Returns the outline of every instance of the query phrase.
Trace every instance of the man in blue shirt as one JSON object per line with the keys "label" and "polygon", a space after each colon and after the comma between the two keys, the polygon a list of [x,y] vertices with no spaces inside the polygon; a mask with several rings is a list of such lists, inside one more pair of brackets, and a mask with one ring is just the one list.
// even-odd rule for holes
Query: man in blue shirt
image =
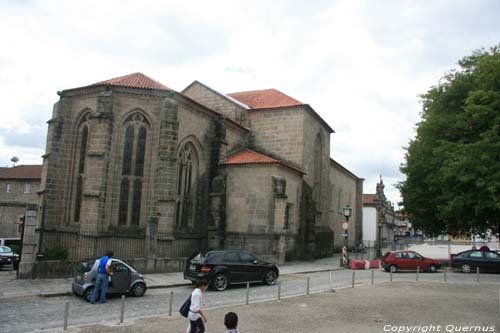
{"label": "man in blue shirt", "polygon": [[101,257],[98,264],[98,275],[96,280],[96,284],[89,303],[93,304],[97,299],[100,290],[100,302],[101,304],[106,302],[106,293],[108,286],[109,281],[109,277],[113,275],[110,267],[113,255],[113,251],[107,251],[105,256]]}

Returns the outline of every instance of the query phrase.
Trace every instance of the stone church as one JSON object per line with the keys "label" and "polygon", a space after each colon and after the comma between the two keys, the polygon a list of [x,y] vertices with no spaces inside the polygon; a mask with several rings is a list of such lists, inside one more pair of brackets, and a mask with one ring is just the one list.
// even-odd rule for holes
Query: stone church
{"label": "stone church", "polygon": [[361,239],[363,180],[330,158],[330,136],[334,131],[313,108],[275,89],[260,90],[223,94],[196,80],[182,91],[177,92],[141,73],[129,75],[59,92],[59,101],[54,105],[52,118],[48,122],[48,133],[37,212],[36,228],[39,234],[38,253],[57,246],[67,249],[69,259],[95,258],[111,248],[119,258],[184,258],[198,250],[229,248],[244,248],[261,257],[281,263],[294,258],[328,256],[343,243],[341,223],[344,219],[341,208],[347,204],[353,207],[349,230],[350,247]]}

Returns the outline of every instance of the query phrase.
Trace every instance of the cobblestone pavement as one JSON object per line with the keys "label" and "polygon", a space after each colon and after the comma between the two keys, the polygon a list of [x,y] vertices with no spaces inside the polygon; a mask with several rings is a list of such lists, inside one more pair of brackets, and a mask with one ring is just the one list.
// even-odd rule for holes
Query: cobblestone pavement
{"label": "cobblestone pavement", "polygon": [[[36,330],[62,328],[63,324],[64,303],[68,300],[70,305],[69,326],[111,321],[118,322],[120,317],[120,297],[110,298],[105,305],[96,304],[90,305],[79,297],[69,296],[63,297],[24,297],[4,299],[0,299],[0,332],[28,332]],[[373,273],[375,286],[382,284],[390,288],[402,282],[416,285],[433,283],[437,286],[448,286],[459,285],[468,290],[491,289],[498,299],[498,289],[500,285],[500,275],[490,274],[481,274],[479,284],[475,274],[447,273],[447,283],[444,282],[444,273],[420,273],[416,282],[417,274],[413,272],[393,274],[393,284],[390,283],[390,274],[376,269]],[[125,298],[125,319],[129,321],[134,318],[163,315],[168,314],[171,291],[173,294],[172,311],[175,317],[179,307],[192,291],[191,286],[148,290],[145,296],[140,298]],[[282,298],[296,297],[307,293],[307,278],[309,278],[309,293],[314,294],[330,289],[330,281],[329,272],[317,272],[306,274],[293,274],[285,275],[280,278]],[[203,298],[206,308],[233,307],[246,303],[246,286],[234,286],[223,292],[208,291]],[[370,285],[372,271],[359,271],[342,270],[333,272],[333,287],[337,290],[344,288],[351,289],[354,271],[355,289]],[[279,286],[251,285],[249,292],[249,303],[256,303],[277,298]],[[399,294],[402,298],[404,294],[402,290]]]}
{"label": "cobblestone pavement", "polygon": [[[327,292],[285,299],[279,302],[273,301],[226,307],[207,309],[207,332],[224,332],[223,321],[224,314],[231,310],[239,315],[239,327],[242,333],[287,332],[341,332],[357,333],[397,331],[402,326],[420,328],[420,332],[430,332],[432,324],[435,332],[477,332],[477,327],[498,333],[500,326],[500,316],[498,300],[498,286],[483,284],[477,285],[448,283],[442,284],[426,282],[421,283],[396,282],[374,285],[364,285],[354,289],[350,288],[339,290],[335,293]],[[70,328],[70,332],[186,332],[186,319],[177,314],[173,316],[156,316],[128,321],[118,326],[116,321],[91,326]]]}

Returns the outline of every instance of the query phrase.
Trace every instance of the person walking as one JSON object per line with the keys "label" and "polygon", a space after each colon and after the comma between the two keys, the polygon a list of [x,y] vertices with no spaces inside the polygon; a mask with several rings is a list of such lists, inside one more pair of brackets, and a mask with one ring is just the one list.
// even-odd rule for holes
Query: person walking
{"label": "person walking", "polygon": [[100,302],[101,304],[106,302],[106,293],[108,286],[109,280],[113,273],[110,266],[112,261],[111,259],[114,255],[113,251],[107,251],[105,255],[99,259],[98,268],[98,274],[95,287],[91,296],[90,302],[92,305],[96,301],[100,291]]}
{"label": "person walking", "polygon": [[209,284],[207,280],[203,280],[196,283],[196,289],[192,292],[191,297],[191,304],[189,312],[188,317],[190,324],[188,328],[188,332],[193,333],[201,333],[205,332],[205,328],[204,323],[206,323],[207,319],[202,309],[201,310],[202,302],[202,293],[208,289]]}

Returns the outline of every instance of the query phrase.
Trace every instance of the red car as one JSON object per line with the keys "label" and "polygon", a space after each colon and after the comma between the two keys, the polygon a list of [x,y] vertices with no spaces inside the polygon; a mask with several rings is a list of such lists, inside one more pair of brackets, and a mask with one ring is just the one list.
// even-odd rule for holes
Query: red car
{"label": "red car", "polygon": [[419,266],[421,271],[435,272],[441,267],[441,263],[437,260],[428,258],[422,256],[416,252],[412,251],[391,251],[384,254],[381,261],[381,266],[387,271],[397,272],[399,270],[416,270]]}

